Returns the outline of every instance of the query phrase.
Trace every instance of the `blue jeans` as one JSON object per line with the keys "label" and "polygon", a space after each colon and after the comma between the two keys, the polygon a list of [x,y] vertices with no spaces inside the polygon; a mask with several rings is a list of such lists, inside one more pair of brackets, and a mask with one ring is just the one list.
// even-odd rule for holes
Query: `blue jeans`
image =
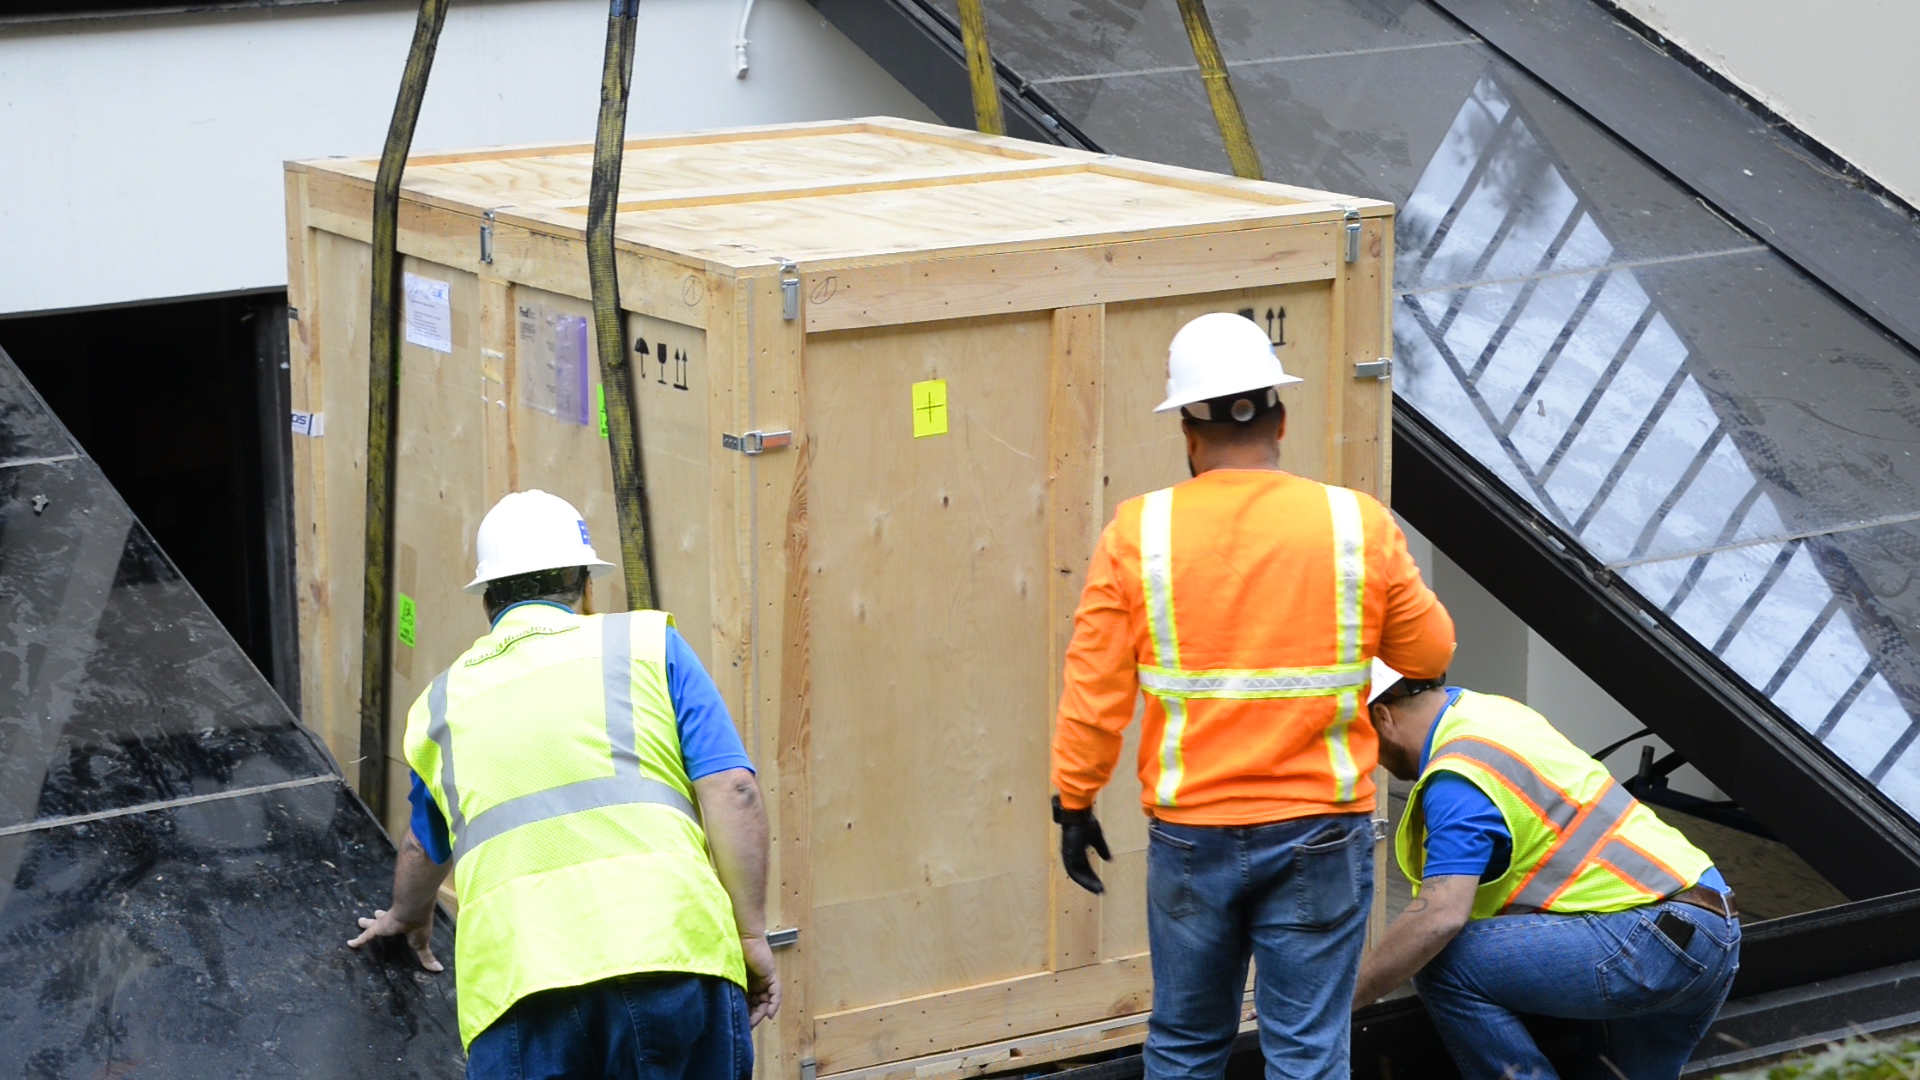
{"label": "blue jeans", "polygon": [[1148,855],[1149,935],[1152,952],[1153,1003],[1144,1055],[1146,1080],[1219,1080],[1238,1030],[1250,956],[1256,963],[1255,999],[1267,1079],[1345,1077],[1349,1072],[1350,1011],[1373,886],[1371,825],[1366,815],[1333,815],[1247,827],[1197,827],[1151,822]]}
{"label": "blue jeans", "polygon": [[626,976],[574,987],[546,991],[524,997],[471,1042],[467,1070],[468,1080],[547,1080],[551,1078],[602,1078],[630,1080],[751,1080],[753,1057],[744,992],[734,983],[714,976],[670,973]]}
{"label": "blue jeans", "polygon": [[[1583,1021],[1581,1057],[1573,1076],[1598,1080],[1673,1080],[1679,1073],[1725,999],[1738,966],[1739,922],[1695,906],[1666,902],[1609,914],[1506,916],[1473,921],[1415,978],[1416,989],[1465,1080],[1552,1080],[1560,1076],[1542,1054],[1516,1014],[1525,1013]],[[1655,921],[1668,911],[1695,928],[1683,949],[1658,928]]]}

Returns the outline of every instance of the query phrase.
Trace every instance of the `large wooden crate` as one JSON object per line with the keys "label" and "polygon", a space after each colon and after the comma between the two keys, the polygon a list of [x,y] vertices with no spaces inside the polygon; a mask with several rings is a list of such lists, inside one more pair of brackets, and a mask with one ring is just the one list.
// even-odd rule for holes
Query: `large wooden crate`
{"label": "large wooden crate", "polygon": [[[1115,852],[1104,900],[1088,896],[1060,874],[1048,811],[1048,744],[1063,652],[1088,555],[1119,500],[1186,478],[1178,421],[1156,415],[1170,335],[1205,311],[1246,311],[1271,330],[1290,373],[1287,468],[1385,496],[1389,389],[1368,365],[1390,351],[1391,205],[888,119],[635,139],[626,151],[618,244],[660,601],[711,669],[759,766],[775,828],[771,925],[800,931],[782,956],[788,1004],[759,1037],[763,1076],[940,1076],[1022,1066],[1138,1040],[1149,999],[1144,890],[1145,831],[1128,753],[1101,809]],[[539,486],[581,506],[603,553],[617,553],[608,450],[585,394],[598,394],[583,242],[591,148],[557,145],[414,157],[406,174],[398,245],[423,288],[401,364],[396,589],[410,599],[412,642],[395,646],[391,756],[410,700],[487,625],[467,581],[479,517],[507,491]],[[374,160],[290,163],[287,176],[294,408],[321,415],[319,436],[295,439],[303,707],[343,763],[357,760],[371,189]],[[727,436],[791,430],[792,445],[751,455],[726,446]],[[405,764],[389,760],[388,827],[403,828]],[[618,575],[595,582],[600,611],[624,606]]]}

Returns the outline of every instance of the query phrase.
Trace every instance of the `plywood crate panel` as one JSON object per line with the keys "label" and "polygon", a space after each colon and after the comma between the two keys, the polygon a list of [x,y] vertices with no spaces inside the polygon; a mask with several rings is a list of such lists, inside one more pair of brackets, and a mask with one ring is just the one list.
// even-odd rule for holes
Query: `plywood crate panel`
{"label": "plywood crate panel", "polygon": [[[928,1077],[993,1072],[1139,1041],[1150,996],[1144,917],[1144,832],[1128,753],[1101,809],[1116,855],[1103,899],[1079,891],[1059,871],[1047,807],[1049,734],[1072,612],[1097,534],[1121,500],[1186,478],[1178,421],[1150,413],[1164,393],[1166,342],[1183,322],[1207,311],[1243,311],[1268,328],[1290,373],[1285,466],[1385,497],[1388,384],[1354,369],[1388,353],[1390,205],[884,118],[640,139],[628,143],[616,235],[659,599],[713,673],[759,767],[775,829],[770,924],[801,931],[781,956],[787,1007],[758,1036],[763,1076]],[[395,646],[391,755],[411,699],[486,627],[478,601],[464,594],[479,517],[507,491],[540,486],[580,505],[602,552],[617,552],[607,441],[601,436],[583,240],[591,148],[559,145],[415,156],[405,175],[398,240],[408,274],[447,286],[444,313],[427,304],[401,358],[396,588],[414,603],[413,644]],[[324,434],[295,440],[304,712],[344,763],[357,760],[372,159],[290,163],[287,178],[295,408],[324,415]],[[791,429],[793,446],[752,456],[722,447],[722,435]],[[403,828],[406,767],[388,760],[389,828]],[[597,610],[624,609],[619,575],[596,581]],[[915,408],[944,421],[944,433],[916,436]],[[939,381],[947,397],[937,410],[913,387]]]}

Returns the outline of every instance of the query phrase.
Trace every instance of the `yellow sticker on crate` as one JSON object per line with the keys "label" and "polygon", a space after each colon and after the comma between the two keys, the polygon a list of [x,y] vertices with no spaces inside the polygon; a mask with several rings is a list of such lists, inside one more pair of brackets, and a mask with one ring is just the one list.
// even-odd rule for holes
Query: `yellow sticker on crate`
{"label": "yellow sticker on crate", "polygon": [[410,649],[416,646],[416,608],[415,601],[405,594],[397,594],[396,628],[398,640]]}
{"label": "yellow sticker on crate", "polygon": [[946,434],[948,430],[948,404],[947,385],[945,380],[932,380],[913,383],[912,388],[913,420],[913,433],[915,438]]}

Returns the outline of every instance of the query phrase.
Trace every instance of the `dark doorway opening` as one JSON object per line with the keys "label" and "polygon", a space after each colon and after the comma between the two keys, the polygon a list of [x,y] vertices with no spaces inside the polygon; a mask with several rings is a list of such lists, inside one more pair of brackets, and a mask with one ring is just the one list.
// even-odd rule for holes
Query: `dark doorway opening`
{"label": "dark doorway opening", "polygon": [[249,657],[298,713],[297,625],[293,592],[286,305],[284,290],[263,293],[0,319],[0,345],[18,365]]}

